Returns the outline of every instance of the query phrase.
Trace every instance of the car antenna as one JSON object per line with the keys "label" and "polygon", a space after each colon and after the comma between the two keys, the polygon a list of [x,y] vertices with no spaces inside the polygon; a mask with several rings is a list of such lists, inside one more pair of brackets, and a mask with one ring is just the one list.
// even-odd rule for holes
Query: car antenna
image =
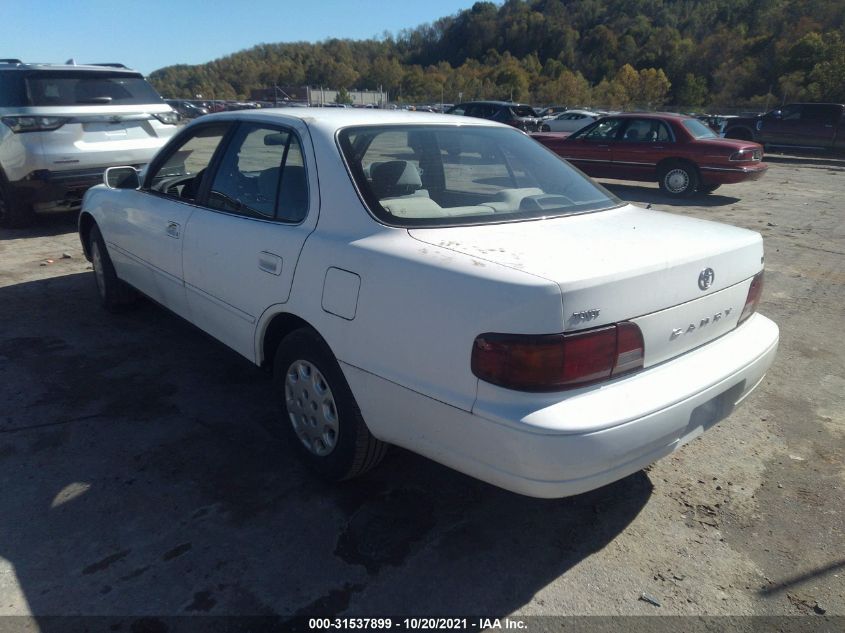
{"label": "car antenna", "polygon": [[65,64],[67,65],[71,65],[75,66],[76,64],[76,63],[74,58],[71,58],[67,60]]}

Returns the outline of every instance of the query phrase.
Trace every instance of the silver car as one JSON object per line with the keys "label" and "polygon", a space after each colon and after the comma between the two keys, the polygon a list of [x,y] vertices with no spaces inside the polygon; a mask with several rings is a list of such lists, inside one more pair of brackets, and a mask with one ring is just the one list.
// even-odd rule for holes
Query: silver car
{"label": "silver car", "polygon": [[83,193],[91,186],[100,183],[105,168],[117,165],[144,166],[176,131],[178,117],[142,75],[119,64],[81,65],[28,64],[15,59],[0,59],[0,226],[21,227],[29,223],[35,213],[76,210],[80,206]]}

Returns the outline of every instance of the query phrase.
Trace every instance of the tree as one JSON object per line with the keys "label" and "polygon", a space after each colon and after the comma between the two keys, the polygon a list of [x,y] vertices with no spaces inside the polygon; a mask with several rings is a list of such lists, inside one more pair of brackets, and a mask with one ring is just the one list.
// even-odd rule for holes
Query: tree
{"label": "tree", "polygon": [[339,104],[350,105],[353,103],[353,100],[347,89],[342,86],[338,91],[335,98],[335,103]]}

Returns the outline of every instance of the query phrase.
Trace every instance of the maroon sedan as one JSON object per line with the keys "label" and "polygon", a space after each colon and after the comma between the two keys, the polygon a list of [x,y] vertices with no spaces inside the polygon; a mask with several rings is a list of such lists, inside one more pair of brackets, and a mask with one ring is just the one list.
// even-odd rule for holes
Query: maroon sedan
{"label": "maroon sedan", "polygon": [[709,194],[721,185],[762,178],[769,166],[762,162],[763,148],[758,143],[721,138],[698,119],[681,115],[660,113],[628,113],[604,117],[570,135],[549,133],[533,134],[534,138],[591,176],[595,177],[658,182],[662,192],[672,196],[687,196],[697,191]]}

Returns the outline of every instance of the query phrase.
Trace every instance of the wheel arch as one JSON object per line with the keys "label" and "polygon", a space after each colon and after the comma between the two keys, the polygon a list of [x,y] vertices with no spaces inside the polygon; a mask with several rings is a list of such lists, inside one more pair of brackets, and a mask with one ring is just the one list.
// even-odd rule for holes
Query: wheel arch
{"label": "wheel arch", "polygon": [[686,165],[692,167],[700,179],[700,170],[697,164],[693,161],[687,158],[679,157],[667,157],[658,162],[655,168],[659,179],[664,170],[667,169],[672,165],[677,164]]}
{"label": "wheel arch", "polygon": [[256,349],[257,356],[256,360],[258,365],[265,369],[271,369],[276,350],[284,338],[294,331],[301,328],[307,328],[313,331],[322,341],[330,349],[325,339],[313,325],[301,317],[289,312],[278,312],[271,317],[261,332]]}
{"label": "wheel arch", "polygon": [[90,233],[93,227],[96,226],[96,221],[90,213],[82,211],[80,214],[78,222],[78,230],[84,254],[87,260],[91,261],[91,256],[89,244],[90,240]]}

